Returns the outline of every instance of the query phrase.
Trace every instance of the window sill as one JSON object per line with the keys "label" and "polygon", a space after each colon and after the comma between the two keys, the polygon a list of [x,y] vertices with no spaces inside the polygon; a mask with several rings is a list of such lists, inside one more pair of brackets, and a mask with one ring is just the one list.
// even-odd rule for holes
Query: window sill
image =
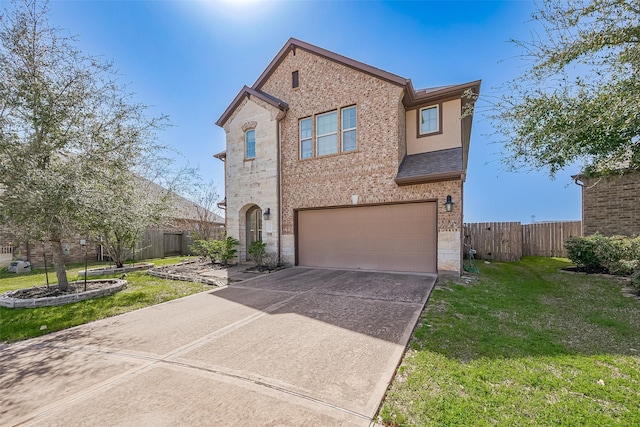
{"label": "window sill", "polygon": [[360,152],[361,151],[357,149],[355,150],[348,151],[344,152],[341,152],[330,154],[318,156],[313,156],[309,158],[303,158],[305,159],[298,158],[298,161],[306,161],[315,160],[338,157],[343,155],[347,155]]}

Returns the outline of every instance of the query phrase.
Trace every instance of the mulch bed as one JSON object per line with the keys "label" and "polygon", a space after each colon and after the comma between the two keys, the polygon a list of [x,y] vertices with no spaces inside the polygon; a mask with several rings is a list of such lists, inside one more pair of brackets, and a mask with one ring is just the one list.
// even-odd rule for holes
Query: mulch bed
{"label": "mulch bed", "polygon": [[[80,280],[80,282],[69,283],[68,289],[65,291],[60,290],[57,285],[51,285],[47,288],[46,286],[29,288],[12,291],[11,296],[12,298],[23,299],[31,299],[51,297],[56,297],[84,292],[85,291],[84,282]],[[113,285],[113,279],[109,280],[101,281],[87,281],[86,288],[87,291],[103,289]]]}
{"label": "mulch bed", "polygon": [[566,267],[562,269],[563,271],[574,272],[590,274],[609,274],[608,270],[604,268],[592,268],[586,267],[572,266],[570,267]]}
{"label": "mulch bed", "polygon": [[269,266],[254,266],[248,268],[243,271],[247,273],[264,274],[270,273],[281,270],[287,268],[284,266],[277,266],[273,267]]}
{"label": "mulch bed", "polygon": [[187,275],[191,274],[194,275],[211,270],[222,270],[227,268],[230,266],[217,263],[212,263],[207,260],[196,260],[198,261],[186,262],[173,265],[168,265],[157,267],[154,269],[165,273],[183,275]]}

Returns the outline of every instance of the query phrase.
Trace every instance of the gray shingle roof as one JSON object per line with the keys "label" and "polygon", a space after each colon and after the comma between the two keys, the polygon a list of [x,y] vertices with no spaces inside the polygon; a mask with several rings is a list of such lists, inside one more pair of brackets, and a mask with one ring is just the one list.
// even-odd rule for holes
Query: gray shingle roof
{"label": "gray shingle roof", "polygon": [[407,185],[433,181],[459,178],[463,174],[462,155],[462,147],[437,151],[404,156],[405,157],[399,167],[398,173],[395,180],[398,185]]}

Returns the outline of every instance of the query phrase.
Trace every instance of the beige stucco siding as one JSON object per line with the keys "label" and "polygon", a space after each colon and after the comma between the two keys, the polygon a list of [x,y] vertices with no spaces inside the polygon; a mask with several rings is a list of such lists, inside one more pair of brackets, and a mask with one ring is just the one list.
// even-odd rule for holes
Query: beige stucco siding
{"label": "beige stucco siding", "polygon": [[[352,205],[352,196],[357,196],[358,204],[374,204],[407,201],[437,201],[438,243],[448,253],[438,254],[438,270],[460,271],[460,261],[454,262],[450,252],[460,245],[461,215],[460,205],[462,184],[460,180],[404,186],[398,186],[394,180],[398,170],[399,159],[404,153],[404,135],[405,119],[401,101],[404,88],[313,54],[299,48],[288,54],[259,89],[288,103],[289,111],[281,123],[282,165],[282,255],[285,262],[295,262],[294,210],[315,207]],[[351,105],[357,105],[357,150],[353,152],[309,159],[299,160],[298,120]],[[451,195],[456,203],[452,213],[445,212],[443,205],[447,195]],[[300,85],[298,89],[291,89],[291,73],[298,70]]]}
{"label": "beige stucco siding", "polygon": [[461,147],[462,143],[461,110],[461,99],[455,99],[442,103],[442,133],[440,133],[428,136],[418,137],[418,124],[417,119],[420,108],[407,111],[406,116],[407,154],[416,154],[452,148]]}
{"label": "beige stucco siding", "polygon": [[[239,257],[241,261],[246,260],[246,213],[251,206],[256,205],[262,210],[270,209],[271,214],[269,227],[271,231],[267,232],[267,222],[263,224],[263,241],[267,243],[267,251],[273,253],[278,252],[278,186],[277,165],[278,157],[277,134],[277,120],[278,110],[258,99],[245,99],[225,124],[224,128],[227,134],[227,143],[225,167],[226,220],[227,234],[240,240]],[[245,160],[245,129],[255,128],[256,150],[255,160]]]}

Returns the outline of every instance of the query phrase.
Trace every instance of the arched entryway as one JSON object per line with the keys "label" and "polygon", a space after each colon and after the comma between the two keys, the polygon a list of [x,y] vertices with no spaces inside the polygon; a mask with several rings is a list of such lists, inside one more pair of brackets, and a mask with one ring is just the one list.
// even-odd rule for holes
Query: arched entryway
{"label": "arched entryway", "polygon": [[251,244],[255,241],[262,241],[262,211],[256,204],[247,211],[246,216],[246,247],[249,248]]}

